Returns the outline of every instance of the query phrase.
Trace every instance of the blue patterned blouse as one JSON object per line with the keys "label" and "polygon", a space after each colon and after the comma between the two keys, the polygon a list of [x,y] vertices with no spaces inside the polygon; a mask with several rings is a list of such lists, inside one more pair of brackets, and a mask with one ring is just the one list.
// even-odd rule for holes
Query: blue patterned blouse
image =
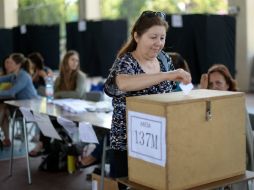
{"label": "blue patterned blouse", "polygon": [[[124,74],[135,75],[140,74],[144,72],[130,52],[129,52],[120,58],[116,59],[110,71],[110,73],[104,86],[104,90],[109,96],[113,97],[112,102],[113,108],[114,108],[113,112],[111,128],[110,135],[110,144],[112,149],[119,150],[127,150],[127,142],[126,119],[126,97],[135,96],[154,94],[167,93],[172,91],[176,87],[176,83],[172,81],[164,81],[157,85],[155,85],[145,89],[136,91],[124,92],[120,91],[115,83],[115,77],[119,74]],[[171,60],[164,52],[162,52],[167,58],[167,62],[169,65],[169,70],[174,70]],[[158,60],[160,61],[160,68],[163,73],[167,70],[158,56]]]}

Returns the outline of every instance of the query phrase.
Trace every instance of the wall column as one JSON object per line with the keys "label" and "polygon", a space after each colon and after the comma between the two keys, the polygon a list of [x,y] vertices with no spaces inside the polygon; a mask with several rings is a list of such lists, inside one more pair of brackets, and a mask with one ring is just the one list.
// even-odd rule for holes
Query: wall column
{"label": "wall column", "polygon": [[100,0],[79,0],[79,19],[82,20],[82,19],[89,20],[96,20],[101,19],[100,6]]}
{"label": "wall column", "polygon": [[17,14],[18,8],[18,0],[0,0],[0,28],[11,28],[15,26],[17,26],[18,22],[18,12]]}
{"label": "wall column", "polygon": [[[240,91],[244,91],[246,92],[250,90],[251,70],[254,63],[254,24],[253,26],[254,13],[253,9],[254,5],[254,1],[252,0],[229,0],[228,2],[230,7],[234,6],[239,7],[239,11],[237,15],[236,16],[236,52],[235,56],[236,64],[236,78]],[[254,86],[254,82],[253,80],[253,84]]]}

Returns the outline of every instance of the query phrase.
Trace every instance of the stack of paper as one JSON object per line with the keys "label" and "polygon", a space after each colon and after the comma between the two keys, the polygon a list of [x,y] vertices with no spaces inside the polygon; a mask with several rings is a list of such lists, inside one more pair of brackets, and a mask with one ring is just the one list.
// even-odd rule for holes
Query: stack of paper
{"label": "stack of paper", "polygon": [[93,103],[90,103],[86,101],[78,99],[55,99],[57,100],[53,100],[53,103],[57,105],[62,107],[64,110],[69,111],[74,113],[78,113],[87,111],[87,109],[91,109],[95,106],[91,104]]}
{"label": "stack of paper", "polygon": [[92,112],[96,111],[97,112],[109,112],[113,110],[111,103],[106,101],[96,102],[98,103],[83,100],[77,99],[54,99],[52,103],[57,105],[61,107],[65,110],[74,113],[79,113],[88,111]]}

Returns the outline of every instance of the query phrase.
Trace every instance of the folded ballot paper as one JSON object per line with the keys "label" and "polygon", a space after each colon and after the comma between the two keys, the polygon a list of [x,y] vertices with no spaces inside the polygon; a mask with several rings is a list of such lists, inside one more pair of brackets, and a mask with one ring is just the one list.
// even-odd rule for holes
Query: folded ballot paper
{"label": "folded ballot paper", "polygon": [[186,85],[182,83],[179,84],[179,85],[182,90],[184,94],[184,95],[188,95],[193,88],[194,87],[192,83],[190,83]]}

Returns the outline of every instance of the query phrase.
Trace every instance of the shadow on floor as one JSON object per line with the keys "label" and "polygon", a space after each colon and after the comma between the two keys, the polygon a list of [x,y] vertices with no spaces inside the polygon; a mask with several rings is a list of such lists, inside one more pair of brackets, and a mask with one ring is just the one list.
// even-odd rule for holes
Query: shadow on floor
{"label": "shadow on floor", "polygon": [[18,158],[14,159],[13,172],[11,178],[9,175],[9,160],[4,160],[0,161],[0,166],[1,170],[0,177],[0,184],[1,190],[17,190],[15,189],[24,190],[82,190],[92,190],[92,182],[86,179],[88,174],[92,172],[96,166],[91,167],[81,171],[77,171],[72,174],[68,174],[68,172],[57,172],[55,173],[39,171],[38,167],[41,162],[41,157],[36,158],[30,158],[32,184],[28,184],[26,160],[25,158]]}

